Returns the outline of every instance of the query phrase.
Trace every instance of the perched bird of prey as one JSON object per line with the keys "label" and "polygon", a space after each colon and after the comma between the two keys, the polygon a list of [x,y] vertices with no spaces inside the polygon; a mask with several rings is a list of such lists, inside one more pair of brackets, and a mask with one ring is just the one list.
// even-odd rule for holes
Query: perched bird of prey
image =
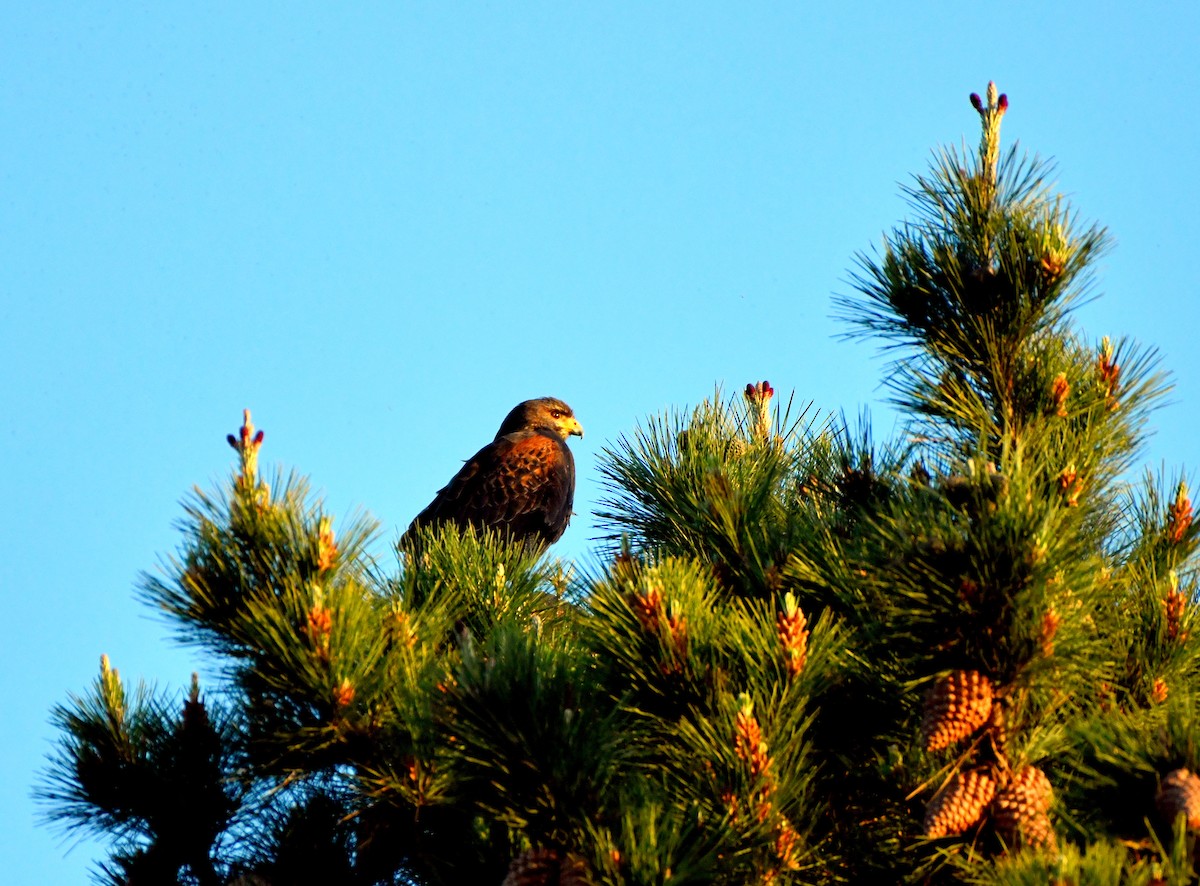
{"label": "perched bird of prey", "polygon": [[497,531],[513,540],[545,547],[561,537],[572,515],[575,475],[574,458],[566,442],[569,435],[583,436],[583,430],[570,407],[559,399],[546,397],[522,402],[511,410],[492,441],[477,452],[412,522],[401,543],[413,542],[417,528],[447,523]]}

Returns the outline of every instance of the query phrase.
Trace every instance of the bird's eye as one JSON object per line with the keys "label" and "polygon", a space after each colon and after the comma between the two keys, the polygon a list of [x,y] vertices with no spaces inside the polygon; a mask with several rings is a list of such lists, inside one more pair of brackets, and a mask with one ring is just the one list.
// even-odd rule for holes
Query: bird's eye
{"label": "bird's eye", "polygon": [[560,419],[563,415],[562,411],[556,409],[551,411],[551,416],[555,419]]}

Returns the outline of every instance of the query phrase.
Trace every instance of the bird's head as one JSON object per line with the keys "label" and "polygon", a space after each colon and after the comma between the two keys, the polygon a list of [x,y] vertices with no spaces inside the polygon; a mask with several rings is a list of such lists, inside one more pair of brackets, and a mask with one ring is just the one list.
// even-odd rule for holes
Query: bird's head
{"label": "bird's head", "polygon": [[571,435],[583,437],[583,430],[569,405],[556,398],[545,397],[522,402],[512,409],[497,432],[497,438],[516,431],[538,428],[551,430],[564,441]]}

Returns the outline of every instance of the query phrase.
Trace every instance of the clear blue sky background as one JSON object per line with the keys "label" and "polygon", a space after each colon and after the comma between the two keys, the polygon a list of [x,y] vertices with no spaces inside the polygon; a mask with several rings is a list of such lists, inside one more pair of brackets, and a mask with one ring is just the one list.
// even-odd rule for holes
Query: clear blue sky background
{"label": "clear blue sky background", "polygon": [[1172,403],[1158,413],[1146,465],[1196,463],[1200,374],[1195,354],[1200,137],[1200,6],[1193,2],[689,3],[106,4],[77,2],[10,5],[0,25],[0,344],[4,354],[0,592],[3,602],[0,851],[7,883],[84,883],[96,846],[74,849],[36,822],[30,787],[50,745],[49,708],[93,679],[104,651],[124,675],[178,688],[199,665],[132,596],[136,577],[177,547],[178,502],[193,484],[212,486],[233,458],[224,441],[248,406],[267,435],[263,459],[307,472],[337,514],[366,507],[393,538],[519,399],[553,393],[573,404],[588,433],[575,447],[580,471],[576,518],[556,552],[584,558],[592,545],[598,450],[647,415],[761,378],[826,410],[873,408],[880,438],[893,430],[879,384],[886,365],[871,345],[838,342],[830,296],[846,292],[851,259],[905,214],[897,185],[923,169],[937,144],[975,140],[977,119],[966,98],[994,78],[1012,101],[1004,136],[1059,162],[1059,182],[1083,215],[1108,225],[1118,244],[1100,268],[1101,299],[1078,314],[1089,335],[1128,333],[1160,348],[1177,384]]}

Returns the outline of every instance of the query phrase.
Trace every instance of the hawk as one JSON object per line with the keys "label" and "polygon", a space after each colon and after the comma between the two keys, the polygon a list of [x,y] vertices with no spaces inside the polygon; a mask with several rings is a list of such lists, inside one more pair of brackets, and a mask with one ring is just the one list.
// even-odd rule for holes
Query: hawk
{"label": "hawk", "polygon": [[547,397],[521,402],[508,413],[492,441],[477,452],[437,494],[433,501],[415,518],[402,539],[402,544],[413,542],[418,527],[449,523],[496,531],[512,540],[543,547],[560,539],[572,515],[575,475],[574,458],[566,442],[571,435],[583,436],[583,430],[570,407],[560,399]]}

